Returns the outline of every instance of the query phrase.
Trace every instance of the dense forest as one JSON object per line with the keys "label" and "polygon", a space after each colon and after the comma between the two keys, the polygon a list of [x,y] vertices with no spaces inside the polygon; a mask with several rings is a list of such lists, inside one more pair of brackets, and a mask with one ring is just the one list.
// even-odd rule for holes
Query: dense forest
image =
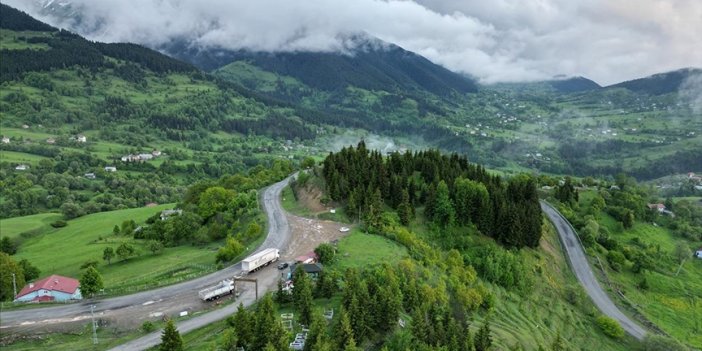
{"label": "dense forest", "polygon": [[426,218],[441,228],[473,225],[484,234],[493,237],[499,242],[512,247],[537,247],[541,234],[541,212],[536,191],[536,180],[526,175],[513,177],[506,181],[497,176],[491,175],[481,166],[469,163],[466,157],[455,154],[443,156],[438,150],[432,150],[401,154],[394,153],[385,158],[377,151],[368,150],[362,140],[357,147],[344,148],[339,153],[330,153],[324,161],[323,174],[331,200],[346,202],[346,213],[353,217],[362,216],[367,226],[372,230],[382,226],[382,214],[385,205],[397,210],[402,223],[407,225],[414,207],[424,206]]}

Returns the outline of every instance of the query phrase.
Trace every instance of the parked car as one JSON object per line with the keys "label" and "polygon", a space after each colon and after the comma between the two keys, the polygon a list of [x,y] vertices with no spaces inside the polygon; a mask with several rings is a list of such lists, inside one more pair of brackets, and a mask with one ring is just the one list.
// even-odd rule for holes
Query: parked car
{"label": "parked car", "polygon": [[278,269],[281,270],[285,269],[285,268],[289,267],[289,264],[287,262],[283,262],[279,264],[278,265]]}

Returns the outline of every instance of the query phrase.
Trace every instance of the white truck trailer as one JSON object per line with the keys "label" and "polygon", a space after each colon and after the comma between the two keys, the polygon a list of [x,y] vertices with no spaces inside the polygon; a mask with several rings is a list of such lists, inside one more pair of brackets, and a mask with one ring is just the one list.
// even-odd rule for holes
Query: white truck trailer
{"label": "white truck trailer", "polygon": [[202,290],[198,293],[200,298],[204,301],[210,301],[218,299],[223,296],[233,293],[235,288],[234,285],[234,281],[229,279],[225,279],[220,282],[216,285]]}
{"label": "white truck trailer", "polygon": [[279,258],[279,249],[266,249],[262,251],[248,257],[242,260],[242,271],[244,274],[248,274],[268,265],[273,262],[277,261]]}

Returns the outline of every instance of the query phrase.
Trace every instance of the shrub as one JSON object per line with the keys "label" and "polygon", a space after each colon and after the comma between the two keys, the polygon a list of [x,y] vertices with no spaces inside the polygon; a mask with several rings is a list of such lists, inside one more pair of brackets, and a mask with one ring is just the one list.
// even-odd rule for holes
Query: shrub
{"label": "shrub", "polygon": [[318,256],[321,263],[327,265],[325,264],[329,264],[334,261],[335,253],[335,249],[330,244],[326,243],[322,243],[314,250],[315,252]]}
{"label": "shrub", "polygon": [[156,328],[155,326],[152,322],[147,320],[147,321],[144,322],[141,327],[142,331],[146,333],[149,333],[155,330]]}
{"label": "shrub", "polygon": [[613,338],[622,338],[624,335],[624,331],[617,321],[609,317],[602,315],[596,319],[597,324],[602,330],[605,334]]}
{"label": "shrub", "polygon": [[66,227],[68,223],[66,221],[62,220],[59,220],[52,222],[50,225],[55,228],[57,228]]}
{"label": "shrub", "polygon": [[616,271],[620,271],[626,260],[624,256],[621,252],[612,250],[610,251],[609,251],[607,255],[607,259],[611,267]]}

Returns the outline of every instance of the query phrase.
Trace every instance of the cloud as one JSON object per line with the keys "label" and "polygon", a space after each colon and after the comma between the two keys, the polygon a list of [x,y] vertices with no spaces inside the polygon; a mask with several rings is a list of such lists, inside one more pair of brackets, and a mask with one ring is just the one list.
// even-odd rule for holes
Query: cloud
{"label": "cloud", "polygon": [[697,0],[493,0],[489,2],[443,0],[307,0],[303,1],[269,0],[244,1],[240,0],[72,0],[68,6],[66,0],[2,0],[52,24],[74,30],[94,40],[113,42],[128,41],[156,47],[175,38],[186,38],[198,46],[269,51],[339,51],[344,49],[343,37],[351,33],[364,32],[418,53],[452,70],[469,74],[485,82],[547,79],[556,75],[585,76],[605,85],[678,68],[699,65],[702,61],[702,20],[702,2]]}

